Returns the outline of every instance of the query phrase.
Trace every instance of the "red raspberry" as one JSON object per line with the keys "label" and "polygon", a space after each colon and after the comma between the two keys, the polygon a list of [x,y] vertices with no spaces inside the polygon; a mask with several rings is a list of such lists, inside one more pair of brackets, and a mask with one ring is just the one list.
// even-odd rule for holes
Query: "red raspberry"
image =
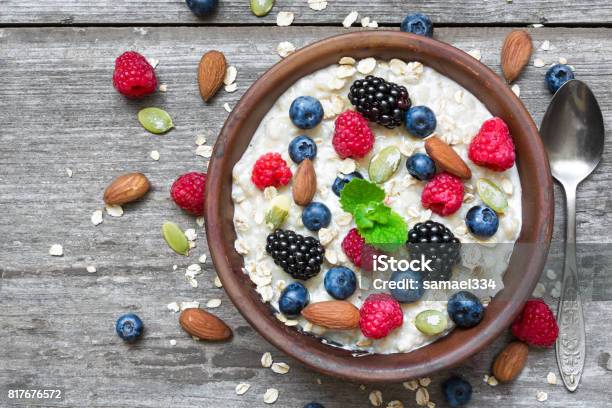
{"label": "red raspberry", "polygon": [[173,200],[180,208],[194,215],[199,216],[203,215],[204,210],[206,175],[205,173],[191,172],[182,175],[174,182],[171,188],[170,193]]}
{"label": "red raspberry", "polygon": [[366,299],[361,307],[359,325],[362,332],[367,338],[379,339],[387,336],[393,330],[399,327],[403,324],[403,312],[398,301],[394,299],[391,295],[384,293],[370,294]]}
{"label": "red raspberry", "polygon": [[133,51],[129,51],[124,53],[115,60],[115,70],[113,76],[113,84],[119,93],[129,98],[138,98],[143,97],[152,93],[156,90],[157,85],[157,81],[154,69],[143,56]]}
{"label": "red raspberry", "polygon": [[484,122],[478,134],[474,137],[469,146],[468,151],[468,156],[475,164],[497,171],[504,171],[512,167],[515,161],[515,147],[507,125],[502,119],[495,117]]}
{"label": "red raspberry", "polygon": [[545,302],[540,299],[533,299],[527,301],[521,313],[516,319],[512,325],[512,332],[515,337],[533,346],[552,347],[557,339],[559,330],[554,314]]}
{"label": "red raspberry", "polygon": [[356,228],[352,228],[348,233],[343,240],[341,246],[343,251],[355,266],[365,269],[367,271],[373,271],[373,256],[380,254],[375,248],[369,245],[365,244],[365,240],[360,236]]}
{"label": "red raspberry", "polygon": [[446,216],[455,213],[461,206],[463,200],[464,188],[462,181],[457,177],[445,172],[437,174],[427,183],[422,192],[421,202],[424,207],[432,210],[433,212],[442,216]]}
{"label": "red raspberry", "polygon": [[253,166],[251,180],[260,190],[270,186],[278,187],[289,183],[292,177],[292,173],[286,162],[279,153],[266,153],[259,158]]}
{"label": "red raspberry", "polygon": [[368,154],[372,149],[374,144],[374,136],[368,125],[368,122],[360,113],[350,110],[340,113],[335,122],[335,130],[332,143],[338,155],[343,159],[348,157],[357,158],[361,158]]}

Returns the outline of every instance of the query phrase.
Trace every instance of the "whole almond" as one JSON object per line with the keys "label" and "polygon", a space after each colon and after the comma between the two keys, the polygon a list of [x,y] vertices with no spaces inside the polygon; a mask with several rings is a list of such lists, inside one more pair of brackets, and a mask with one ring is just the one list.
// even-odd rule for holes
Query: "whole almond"
{"label": "whole almond", "polygon": [[145,175],[141,173],[129,173],[120,176],[113,180],[105,190],[103,198],[105,203],[109,205],[121,205],[135,201],[139,199],[147,193],[150,187],[150,183]]}
{"label": "whole almond", "polygon": [[316,175],[312,161],[309,159],[304,159],[299,165],[294,178],[292,190],[293,198],[295,203],[301,206],[306,206],[311,202],[316,192],[317,184]]}
{"label": "whole almond", "polygon": [[501,52],[501,66],[504,76],[508,83],[510,83],[518,77],[523,69],[528,63],[531,56],[533,47],[531,37],[528,32],[521,30],[516,30],[509,33],[505,39]]}
{"label": "whole almond", "polygon": [[223,321],[214,315],[206,311],[199,308],[189,308],[182,311],[179,320],[181,327],[189,334],[202,340],[217,341],[228,340],[232,335],[232,331]]}
{"label": "whole almond", "polygon": [[359,311],[351,302],[334,300],[335,301],[326,301],[314,303],[309,305],[301,311],[302,316],[312,323],[329,329],[346,330],[358,327],[359,323]]}
{"label": "whole almond", "polygon": [[528,355],[528,345],[519,341],[514,341],[506,346],[497,356],[494,362],[492,372],[496,379],[501,382],[507,382],[511,381],[519,375],[526,363]]}
{"label": "whole almond", "polygon": [[465,179],[470,179],[472,175],[471,171],[465,162],[452,147],[436,136],[432,136],[427,139],[425,143],[425,148],[427,153],[441,169],[459,177]]}
{"label": "whole almond", "polygon": [[226,71],[226,61],[223,53],[214,50],[206,53],[201,58],[198,69],[198,81],[201,97],[207,102],[212,98],[223,84]]}

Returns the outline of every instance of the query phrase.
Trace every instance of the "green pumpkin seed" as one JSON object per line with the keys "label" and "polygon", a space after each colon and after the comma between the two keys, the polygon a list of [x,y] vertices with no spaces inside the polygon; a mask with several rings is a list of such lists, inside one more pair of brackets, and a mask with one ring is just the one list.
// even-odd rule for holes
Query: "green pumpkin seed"
{"label": "green pumpkin seed", "polygon": [[174,127],[171,116],[167,112],[159,108],[150,107],[142,109],[138,113],[138,119],[142,126],[148,131],[155,134],[162,134]]}
{"label": "green pumpkin seed", "polygon": [[250,6],[252,13],[256,16],[261,17],[266,15],[270,12],[274,5],[274,0],[250,0]]}
{"label": "green pumpkin seed", "polygon": [[189,252],[189,242],[185,234],[178,225],[172,222],[166,221],[162,227],[162,232],[163,236],[169,247],[177,253],[183,255],[187,256]]}
{"label": "green pumpkin seed", "polygon": [[291,200],[288,196],[284,195],[280,195],[273,198],[271,202],[271,206],[266,213],[265,218],[265,224],[273,230],[279,228],[284,222],[288,215],[291,204]]}
{"label": "green pumpkin seed", "polygon": [[383,149],[374,156],[371,159],[368,170],[370,181],[378,184],[383,183],[391,178],[396,171],[398,170],[402,156],[398,148],[394,146],[390,146]]}
{"label": "green pumpkin seed", "polygon": [[477,190],[480,197],[485,204],[498,213],[504,213],[508,206],[508,202],[505,194],[495,183],[488,179],[482,178],[477,181]]}
{"label": "green pumpkin seed", "polygon": [[426,310],[419,313],[416,317],[415,321],[415,325],[419,331],[426,335],[432,336],[440,334],[446,330],[447,326],[447,319],[446,314],[436,310]]}

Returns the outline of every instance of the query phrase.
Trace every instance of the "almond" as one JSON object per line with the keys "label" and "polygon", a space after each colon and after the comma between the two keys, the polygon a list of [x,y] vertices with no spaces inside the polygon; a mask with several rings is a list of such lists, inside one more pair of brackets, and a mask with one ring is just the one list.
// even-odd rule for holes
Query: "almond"
{"label": "almond", "polygon": [[109,205],[121,205],[135,201],[139,199],[147,193],[150,187],[150,183],[145,175],[141,173],[129,173],[120,176],[113,180],[110,185],[106,189],[103,198],[105,203]]}
{"label": "almond", "polygon": [[203,55],[200,61],[198,71],[198,81],[201,97],[207,102],[212,98],[223,84],[226,71],[226,61],[223,53],[214,50],[208,52]]}
{"label": "almond", "polygon": [[472,175],[471,171],[465,162],[452,147],[436,136],[432,136],[427,139],[425,143],[425,148],[427,153],[441,169],[461,178],[466,179],[470,179]]}
{"label": "almond", "polygon": [[528,32],[521,30],[515,30],[508,34],[504,42],[501,52],[501,66],[504,76],[508,83],[510,83],[518,77],[523,69],[528,63],[531,56],[533,47],[531,37]]}
{"label": "almond", "polygon": [[494,361],[492,372],[496,379],[501,382],[507,382],[511,381],[519,375],[526,363],[528,355],[528,345],[519,341],[514,341],[506,346],[499,354]]}
{"label": "almond", "polygon": [[345,301],[335,301],[324,301],[311,304],[302,310],[302,316],[312,323],[316,325],[331,329],[344,330],[356,328],[359,324],[359,311],[352,303]]}
{"label": "almond", "polygon": [[306,206],[311,202],[316,192],[317,184],[316,175],[312,161],[309,159],[304,159],[299,165],[294,178],[292,191],[294,202],[301,206]]}
{"label": "almond", "polygon": [[199,308],[189,308],[184,310],[183,310],[179,318],[179,322],[182,328],[189,334],[203,340],[216,341],[228,340],[232,335],[231,329],[220,319],[214,315],[206,311]]}

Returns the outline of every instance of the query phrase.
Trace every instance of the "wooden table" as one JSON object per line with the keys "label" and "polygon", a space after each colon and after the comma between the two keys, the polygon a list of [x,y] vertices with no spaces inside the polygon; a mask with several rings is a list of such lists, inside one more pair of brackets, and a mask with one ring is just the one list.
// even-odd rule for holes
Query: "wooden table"
{"label": "wooden table", "polygon": [[[263,407],[264,390],[273,387],[281,391],[276,406],[297,408],[314,399],[329,408],[369,406],[368,395],[372,390],[381,389],[384,401],[401,400],[407,408],[416,406],[415,393],[395,384],[362,387],[316,374],[275,350],[248,326],[222,291],[213,285],[214,271],[209,260],[195,290],[184,279],[184,269],[208,251],[204,234],[193,218],[176,209],[169,197],[169,186],[180,173],[206,168],[207,159],[194,155],[196,134],[204,134],[212,145],[226,117],[224,103],[234,106],[244,91],[263,72],[280,59],[275,50],[279,41],[290,41],[299,47],[343,31],[341,20],[354,8],[384,28],[396,29],[407,11],[424,10],[437,23],[436,37],[465,50],[480,50],[483,62],[499,72],[499,50],[504,37],[512,28],[544,23],[546,27],[528,28],[534,39],[535,55],[548,65],[563,57],[576,68],[577,76],[591,85],[600,101],[608,129],[612,129],[612,2],[605,0],[515,0],[404,1],[398,0],[360,1],[332,0],[325,11],[311,11],[306,1],[279,1],[270,15],[262,19],[251,16],[246,0],[223,1],[217,16],[209,20],[197,20],[181,0],[0,0],[0,135],[0,273],[0,384],[3,388],[0,406],[143,407]],[[611,238],[612,149],[607,142],[603,162],[578,193],[579,242],[605,244],[599,248],[585,244],[580,253],[586,259],[583,280],[588,337],[588,355],[581,387],[575,395],[545,382],[548,371],[557,372],[553,350],[532,350],[526,370],[515,383],[493,387],[483,382],[494,356],[510,338],[503,338],[453,371],[465,375],[474,386],[473,407],[538,407],[537,391],[549,393],[543,407],[611,407],[612,295],[602,259]],[[142,101],[127,101],[111,85],[114,57],[131,48],[159,61],[156,74],[168,89]],[[197,300],[203,305],[212,298],[222,298],[222,305],[214,311],[231,325],[236,335],[231,343],[210,345],[194,341],[179,328],[177,315],[166,308],[168,302]],[[101,191],[114,176],[131,170],[147,173],[154,188],[144,201],[126,207],[122,218],[106,217],[97,227],[89,220],[94,210],[102,208]],[[199,97],[194,73],[201,54],[209,49],[220,49],[238,70],[237,93],[220,92],[208,106]],[[523,100],[538,124],[551,97],[543,82],[545,70],[531,64],[518,82]],[[171,254],[163,240],[159,228],[165,219],[199,231],[197,246],[188,259]],[[138,109],[152,104],[171,112],[177,128],[164,136],[148,135],[135,120]],[[147,328],[144,340],[127,347],[114,333],[115,318],[129,310],[140,314]],[[55,402],[7,401],[6,388],[63,388],[64,400]],[[275,360],[290,363],[291,371],[283,376],[260,366],[260,356],[270,350]],[[450,373],[435,375],[429,388],[431,400],[444,407],[439,385]],[[275,16],[281,10],[297,13],[292,27],[276,27]],[[557,194],[556,242],[563,236],[564,220],[561,195]],[[50,245],[63,244],[64,257],[48,256]],[[234,387],[243,381],[252,385],[245,395],[237,396]],[[543,276],[549,303],[555,280]],[[546,39],[552,44],[549,52],[538,49]],[[159,162],[148,157],[152,149],[160,152]],[[85,270],[95,264],[96,273]]]}

